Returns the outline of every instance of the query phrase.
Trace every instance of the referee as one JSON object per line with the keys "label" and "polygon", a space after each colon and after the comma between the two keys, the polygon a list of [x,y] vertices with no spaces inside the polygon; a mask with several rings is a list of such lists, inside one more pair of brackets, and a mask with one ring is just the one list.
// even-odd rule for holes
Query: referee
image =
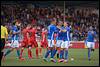
{"label": "referee", "polygon": [[5,42],[8,36],[8,32],[6,27],[5,24],[6,23],[1,23],[1,40],[0,49],[1,55],[0,60],[2,60],[3,53],[4,45],[5,47]]}

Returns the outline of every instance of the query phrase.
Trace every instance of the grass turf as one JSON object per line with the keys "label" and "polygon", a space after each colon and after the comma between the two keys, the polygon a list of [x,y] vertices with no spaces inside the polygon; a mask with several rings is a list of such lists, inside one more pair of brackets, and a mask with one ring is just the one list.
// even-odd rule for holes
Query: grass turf
{"label": "grass turf", "polygon": [[[99,49],[95,49],[95,51],[91,53],[91,61],[88,61],[88,56],[87,49],[69,49],[69,59],[68,63],[61,63],[57,62],[55,63],[51,62],[47,62],[43,61],[43,58],[42,60],[43,56],[39,56],[39,59],[36,59],[35,53],[35,49],[32,49],[33,57],[33,59],[28,59],[28,56],[27,49],[25,49],[23,55],[23,57],[26,59],[24,61],[20,61],[17,57],[16,54],[16,50],[15,50],[8,55],[6,57],[4,61],[1,61],[1,66],[99,66]],[[47,49],[43,49],[42,53],[43,51],[43,55],[44,53],[46,50]],[[74,59],[74,61],[71,61],[71,57],[75,58]],[[55,57],[57,61],[56,54],[55,56]]]}

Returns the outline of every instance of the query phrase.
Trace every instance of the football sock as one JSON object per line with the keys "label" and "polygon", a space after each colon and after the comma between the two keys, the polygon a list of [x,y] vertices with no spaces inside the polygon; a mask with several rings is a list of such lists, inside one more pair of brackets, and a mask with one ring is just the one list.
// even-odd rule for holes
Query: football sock
{"label": "football sock", "polygon": [[20,57],[22,57],[22,54],[24,50],[24,48],[21,49]]}
{"label": "football sock", "polygon": [[51,58],[53,58],[53,48],[51,51]]}
{"label": "football sock", "polygon": [[49,54],[51,51],[52,50],[47,50],[46,55],[45,53],[45,58],[47,58]]}
{"label": "football sock", "polygon": [[42,48],[40,48],[40,54],[42,54]]}
{"label": "football sock", "polygon": [[17,51],[17,56],[20,57],[20,52],[18,48]]}
{"label": "football sock", "polygon": [[88,59],[90,59],[90,54],[91,50],[92,49],[88,48]]}
{"label": "football sock", "polygon": [[31,53],[31,49],[28,48],[28,56],[30,59],[31,55],[30,57]]}
{"label": "football sock", "polygon": [[64,50],[60,50],[60,59],[62,59],[64,54]]}
{"label": "football sock", "polygon": [[65,50],[65,58],[67,61],[68,57],[68,50]]}
{"label": "football sock", "polygon": [[38,46],[36,49],[36,56],[38,59]]}
{"label": "football sock", "polygon": [[52,57],[53,59],[57,51],[56,49],[53,50],[53,55]]}

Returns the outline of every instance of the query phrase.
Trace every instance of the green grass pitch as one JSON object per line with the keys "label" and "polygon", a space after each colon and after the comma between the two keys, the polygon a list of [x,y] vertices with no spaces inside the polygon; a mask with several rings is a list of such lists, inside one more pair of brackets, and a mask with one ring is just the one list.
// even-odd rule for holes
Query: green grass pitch
{"label": "green grass pitch", "polygon": [[[16,50],[15,50],[12,52],[7,56],[6,56],[5,60],[1,62],[1,66],[99,66],[99,49],[95,49],[95,51],[91,53],[91,61],[88,61],[88,58],[87,49],[69,49],[69,59],[68,63],[61,63],[57,62],[55,63],[51,62],[47,62],[43,61],[42,56],[39,56],[39,59],[36,59],[35,53],[35,49],[34,48],[32,49],[33,55],[33,59],[28,59],[28,56],[27,49],[24,50],[23,57],[26,59],[24,61],[20,61],[17,57],[16,54]],[[74,59],[74,61],[71,61],[71,57],[75,58]],[[43,49],[43,54],[46,50],[47,49]],[[56,57],[55,55],[55,59],[58,60]]]}

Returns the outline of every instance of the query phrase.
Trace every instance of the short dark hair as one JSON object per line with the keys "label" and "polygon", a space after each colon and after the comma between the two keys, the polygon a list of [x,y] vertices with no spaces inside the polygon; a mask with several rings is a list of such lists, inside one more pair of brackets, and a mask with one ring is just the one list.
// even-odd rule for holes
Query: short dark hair
{"label": "short dark hair", "polygon": [[16,23],[15,20],[12,24],[13,25],[17,24]]}

